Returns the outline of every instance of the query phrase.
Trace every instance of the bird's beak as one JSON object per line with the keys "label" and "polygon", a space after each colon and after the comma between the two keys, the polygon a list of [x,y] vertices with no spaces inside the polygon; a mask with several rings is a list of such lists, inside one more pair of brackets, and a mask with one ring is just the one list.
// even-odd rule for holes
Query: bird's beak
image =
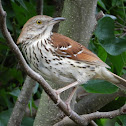
{"label": "bird's beak", "polygon": [[51,23],[55,24],[61,21],[64,21],[66,19],[62,17],[55,17],[57,18],[53,18],[51,21]]}
{"label": "bird's beak", "polygon": [[62,17],[57,17],[52,19],[54,20],[52,21],[59,21],[57,22],[61,21],[64,21],[66,19]]}

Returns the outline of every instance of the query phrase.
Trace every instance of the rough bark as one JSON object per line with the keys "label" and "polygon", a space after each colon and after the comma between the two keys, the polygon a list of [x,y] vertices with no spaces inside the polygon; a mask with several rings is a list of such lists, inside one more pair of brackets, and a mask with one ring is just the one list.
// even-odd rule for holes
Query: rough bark
{"label": "rough bark", "polygon": [[96,7],[97,3],[97,0],[65,0],[64,4],[63,13],[62,11],[62,16],[66,18],[66,21],[65,21],[61,23],[59,29],[59,33],[60,33],[69,37],[76,41],[81,42],[79,43],[84,44],[87,48],[89,41],[90,37],[96,23],[95,14]]}

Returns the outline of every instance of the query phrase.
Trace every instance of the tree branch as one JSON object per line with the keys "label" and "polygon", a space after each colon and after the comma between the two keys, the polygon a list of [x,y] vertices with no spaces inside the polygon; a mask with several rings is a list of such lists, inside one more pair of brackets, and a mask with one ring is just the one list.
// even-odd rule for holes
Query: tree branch
{"label": "tree branch", "polygon": [[33,80],[28,76],[27,76],[24,83],[23,87],[19,96],[17,100],[14,108],[8,123],[8,126],[19,126],[25,113],[26,107],[31,97],[33,89],[35,85],[35,81]]}
{"label": "tree branch", "polygon": [[[26,111],[25,111],[27,107],[26,107],[31,97],[33,90],[33,89],[35,85],[35,81],[31,78],[28,76],[27,76],[23,85],[20,95],[19,95],[17,100],[13,109],[13,111],[10,117],[8,124],[8,126],[16,126],[20,125],[23,117]],[[43,0],[38,0],[36,1],[37,5],[36,10],[38,15],[41,15],[43,12]],[[15,120],[17,121],[14,121]]]}
{"label": "tree branch", "polygon": [[[1,30],[8,44],[8,45],[13,52],[16,56],[19,61],[19,63],[24,71],[25,71],[25,73],[31,77],[31,78],[35,80],[42,86],[45,91],[53,101],[56,105],[57,103],[58,96],[57,95],[51,87],[44,79],[44,78],[34,71],[28,66],[21,53],[19,49],[15,43],[14,42],[10,34],[7,29],[6,22],[6,13],[3,9],[2,7],[1,0],[0,1],[0,16],[1,16],[0,20],[0,24]],[[67,106],[62,100],[60,100],[57,106],[68,116],[70,116],[71,119],[77,123],[83,126],[87,124],[88,122],[80,117],[78,114],[71,110],[72,111],[68,111]]]}
{"label": "tree branch", "polygon": [[[119,90],[119,91],[112,94],[91,94],[91,93],[86,96],[84,96],[81,100],[76,103],[74,107],[75,107],[74,111],[78,113],[80,115],[88,113],[91,113],[96,111],[100,109],[113,100],[117,97],[125,96],[124,95],[125,93],[123,91]],[[93,101],[93,105],[92,103]]]}
{"label": "tree branch", "polygon": [[92,32],[96,23],[95,13],[96,11],[97,0],[89,0],[91,1],[85,0],[65,0],[64,3],[63,11],[62,12],[62,16],[66,18],[67,20],[64,22],[60,23],[60,26],[58,32],[73,39],[74,40],[88,47],[89,41],[92,34]]}
{"label": "tree branch", "polygon": [[[124,106],[119,109],[113,111],[107,112],[95,112],[90,114],[82,115],[80,116],[83,118],[89,121],[90,122],[92,120],[100,118],[110,118],[111,119],[117,116],[126,114],[126,103]],[[55,124],[54,126],[65,126],[63,125],[68,126],[79,126],[76,124],[71,120],[67,117],[66,116],[63,120]]]}

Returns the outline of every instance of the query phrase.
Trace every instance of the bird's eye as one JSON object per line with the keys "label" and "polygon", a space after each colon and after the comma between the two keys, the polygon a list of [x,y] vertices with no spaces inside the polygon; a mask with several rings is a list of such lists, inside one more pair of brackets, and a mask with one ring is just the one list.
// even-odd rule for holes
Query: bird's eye
{"label": "bird's eye", "polygon": [[42,21],[41,20],[37,20],[36,23],[38,24],[42,24]]}

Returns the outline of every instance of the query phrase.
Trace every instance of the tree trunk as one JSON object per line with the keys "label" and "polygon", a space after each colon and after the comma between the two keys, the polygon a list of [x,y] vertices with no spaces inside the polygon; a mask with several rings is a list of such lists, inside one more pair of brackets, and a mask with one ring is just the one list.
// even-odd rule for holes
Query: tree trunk
{"label": "tree trunk", "polygon": [[[62,13],[62,17],[65,17],[66,19],[67,20],[60,24],[59,29],[59,33],[61,33],[77,41],[82,43],[86,46],[87,46],[91,35],[91,33],[94,28],[96,22],[95,17],[95,12],[97,1],[98,0],[65,0],[64,5],[63,11]],[[44,91],[43,94],[42,93],[41,98],[37,114],[35,119],[34,126],[51,126],[55,124],[57,122],[62,119],[61,117],[62,113],[59,109],[49,98],[45,93]],[[62,98],[63,100],[67,99],[71,89],[62,94]],[[58,84],[51,84],[51,86],[55,89],[57,89],[63,87],[63,85],[62,84],[56,85]],[[72,105],[74,105],[75,101],[75,96],[74,96]],[[73,106],[72,107],[73,109]]]}
{"label": "tree trunk", "polygon": [[35,86],[35,84],[36,82],[28,76],[27,76],[23,85],[20,95],[19,95],[15,105],[13,109],[13,111],[9,120],[8,125],[9,126],[19,126],[21,122],[23,117],[24,117],[26,106],[27,106],[32,94],[33,90]]}
{"label": "tree trunk", "polygon": [[89,40],[91,36],[91,34],[94,29],[95,23],[96,25],[95,13],[97,2],[97,0],[65,0],[64,5],[64,7],[62,13],[62,17],[65,17],[66,19],[66,21],[62,22],[60,25],[59,29],[59,33],[60,33],[71,38],[76,41],[86,46],[87,47],[89,43]]}

